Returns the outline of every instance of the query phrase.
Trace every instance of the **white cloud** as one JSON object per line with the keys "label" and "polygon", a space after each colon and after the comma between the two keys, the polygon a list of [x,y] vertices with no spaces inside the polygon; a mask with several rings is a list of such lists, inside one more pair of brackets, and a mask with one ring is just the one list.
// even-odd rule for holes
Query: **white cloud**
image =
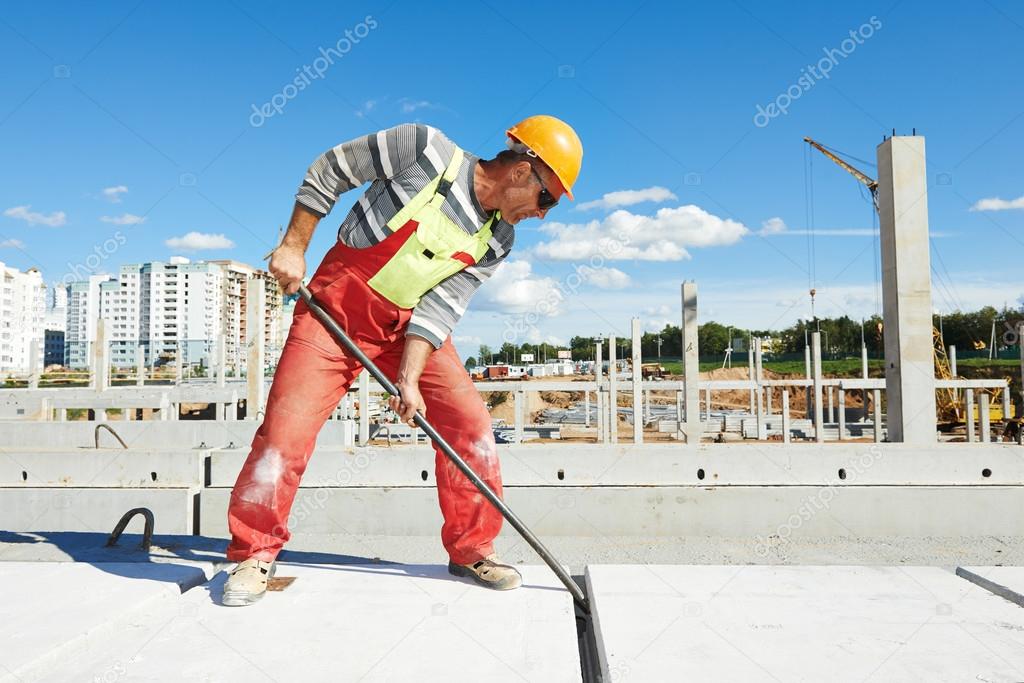
{"label": "white cloud", "polygon": [[977,202],[971,207],[970,211],[993,211],[1019,209],[1024,209],[1024,195],[1015,199],[1010,200],[1006,200],[999,198],[988,198],[982,199]]}
{"label": "white cloud", "polygon": [[691,258],[686,247],[708,247],[734,244],[751,231],[745,225],[730,219],[722,219],[694,205],[686,205],[673,208],[662,208],[652,216],[638,215],[619,209],[603,219],[582,224],[544,223],[539,230],[554,237],[551,241],[538,243],[533,250],[538,257],[554,260],[582,260],[594,257],[613,260],[677,261]]}
{"label": "white cloud", "polygon": [[440,108],[440,106],[427,100],[414,100],[410,98],[403,98],[399,101],[401,105],[401,111],[404,113],[411,113],[423,108]]}
{"label": "white cloud", "polygon": [[26,221],[28,224],[33,225],[39,224],[56,227],[66,224],[66,214],[62,211],[58,211],[48,214],[44,214],[30,211],[31,205],[24,205],[10,208],[4,211],[4,215],[10,217]]}
{"label": "white cloud", "polygon": [[580,269],[580,274],[583,280],[589,284],[602,289],[622,289],[629,286],[632,282],[630,276],[626,273],[618,269],[609,267],[594,268],[584,267]]}
{"label": "white cloud", "polygon": [[556,280],[550,277],[539,277],[533,274],[531,264],[523,260],[508,260],[503,263],[489,280],[481,287],[479,308],[507,313],[535,313],[539,316],[553,316],[557,314],[563,297]]}
{"label": "white cloud", "polygon": [[24,243],[17,239],[7,239],[0,241],[0,248],[22,248],[25,246]]}
{"label": "white cloud", "polygon": [[121,225],[134,225],[143,223],[146,220],[145,217],[127,213],[121,214],[123,215],[113,217],[111,216],[103,216],[99,219],[103,222]]}
{"label": "white cloud", "polygon": [[758,234],[765,235],[773,235],[787,232],[788,229],[784,221],[779,217],[774,217],[762,222],[762,227]]}
{"label": "white cloud", "polygon": [[626,190],[616,191],[604,194],[600,199],[582,203],[576,206],[576,210],[583,211],[594,209],[600,209],[609,210],[645,202],[661,202],[678,199],[676,195],[666,188],[657,186],[636,190]]}
{"label": "white cloud", "polygon": [[119,185],[117,186],[107,187],[102,190],[102,194],[104,198],[113,203],[121,203],[121,194],[127,193],[128,189],[125,185]]}
{"label": "white cloud", "polygon": [[234,243],[223,234],[203,233],[192,231],[180,237],[174,237],[165,241],[165,245],[173,249],[179,249],[187,251],[226,249],[234,247]]}
{"label": "white cloud", "polygon": [[375,108],[379,101],[372,99],[369,100],[365,101],[363,105],[355,113],[356,117],[363,118],[368,114]]}

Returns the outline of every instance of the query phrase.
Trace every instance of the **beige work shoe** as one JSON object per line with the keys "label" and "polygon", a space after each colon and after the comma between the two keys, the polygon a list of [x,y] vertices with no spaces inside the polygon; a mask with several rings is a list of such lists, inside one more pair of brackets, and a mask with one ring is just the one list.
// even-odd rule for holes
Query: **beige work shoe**
{"label": "beige work shoe", "polygon": [[276,563],[261,561],[255,558],[250,558],[237,564],[235,568],[230,572],[223,591],[222,604],[226,606],[244,606],[252,604],[262,598],[267,591],[268,581],[274,576],[276,569]]}
{"label": "beige work shoe", "polygon": [[492,554],[478,561],[468,565],[460,565],[449,562],[448,569],[449,573],[455,576],[472,578],[479,585],[496,590],[509,590],[517,588],[522,585],[522,576],[513,566],[499,563],[496,554]]}

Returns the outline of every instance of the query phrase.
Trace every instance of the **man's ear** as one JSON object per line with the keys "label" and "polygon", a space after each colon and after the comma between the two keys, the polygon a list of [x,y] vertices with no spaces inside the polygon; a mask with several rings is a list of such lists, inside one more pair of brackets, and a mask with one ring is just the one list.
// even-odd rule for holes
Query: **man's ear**
{"label": "man's ear", "polygon": [[532,173],[530,163],[526,161],[519,161],[514,166],[511,172],[512,178],[516,185],[524,185],[529,179]]}

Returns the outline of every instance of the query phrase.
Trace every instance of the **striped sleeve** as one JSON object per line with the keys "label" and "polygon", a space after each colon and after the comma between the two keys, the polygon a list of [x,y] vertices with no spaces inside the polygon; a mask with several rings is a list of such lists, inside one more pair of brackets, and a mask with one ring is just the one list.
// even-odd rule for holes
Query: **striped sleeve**
{"label": "striped sleeve", "polygon": [[437,349],[441,346],[465,312],[470,300],[480,285],[492,276],[504,259],[503,256],[466,269],[454,274],[437,285],[424,295],[414,310],[407,327],[406,335],[415,335],[426,339]]}
{"label": "striped sleeve", "polygon": [[395,127],[383,130],[342,143],[323,153],[310,166],[296,195],[296,201],[322,218],[329,213],[341,194],[370,181],[393,177],[414,164],[427,148],[429,133],[428,127],[421,124],[402,124]]}

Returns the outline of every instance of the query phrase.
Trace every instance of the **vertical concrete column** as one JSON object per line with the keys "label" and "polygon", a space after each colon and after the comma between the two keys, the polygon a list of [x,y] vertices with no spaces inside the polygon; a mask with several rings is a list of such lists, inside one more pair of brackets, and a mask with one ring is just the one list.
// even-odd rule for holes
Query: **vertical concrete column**
{"label": "vertical concrete column", "polygon": [[782,419],[783,441],[785,443],[791,443],[791,437],[790,433],[791,425],[789,407],[789,395],[788,388],[784,387],[782,389]]}
{"label": "vertical concrete column", "polygon": [[[805,343],[805,379],[812,380],[811,346]],[[805,390],[806,416],[807,419],[813,419],[813,414],[812,387],[808,386]]]}
{"label": "vertical concrete column", "polygon": [[755,409],[757,436],[757,440],[766,440],[767,436],[767,428],[764,411],[764,393],[762,375],[762,342],[761,338],[753,338],[755,363],[756,401]]}
{"label": "vertical concrete column", "polygon": [[822,380],[820,332],[812,332],[811,353],[812,357],[814,417],[815,438],[818,443],[824,442],[823,413],[822,390]]}
{"label": "vertical concrete column", "polygon": [[925,151],[925,139],[920,136],[894,136],[877,147],[878,177],[878,202],[880,225],[888,433],[890,441],[928,445],[936,442],[936,403],[934,375],[932,312]]}
{"label": "vertical concrete column", "polygon": [[145,350],[143,344],[138,344],[136,348],[136,385],[139,387],[143,387],[145,383],[146,368],[145,363]]}
{"label": "vertical concrete column", "polygon": [[845,395],[845,390],[841,388],[838,391],[838,425],[839,441],[845,440],[846,420]]}
{"label": "vertical concrete column", "polygon": [[832,423],[836,421],[835,414],[834,389],[830,384],[826,389],[827,394],[828,416],[827,422]]}
{"label": "vertical concrete column", "polygon": [[639,444],[643,442],[643,433],[644,417],[642,396],[641,345],[641,322],[639,318],[632,318],[631,325],[632,347],[631,352],[632,378],[633,437],[634,443]]}
{"label": "vertical concrete column", "polygon": [[590,394],[589,390],[584,392],[584,427],[589,428],[591,423],[590,416]]}
{"label": "vertical concrete column", "polygon": [[266,340],[264,334],[264,329],[266,302],[266,291],[262,280],[254,278],[248,280],[247,285],[246,334],[247,346],[247,415],[249,419],[257,419],[259,413],[265,406],[265,391],[264,372],[266,361]]}
{"label": "vertical concrete column", "polygon": [[648,389],[644,389],[644,409],[645,423],[651,420],[653,416],[652,409],[652,390]]}
{"label": "vertical concrete column", "polygon": [[974,399],[974,390],[968,387],[965,391],[965,405],[966,413],[965,417],[966,425],[966,438],[968,443],[973,443],[975,440]]}
{"label": "vertical concrete column", "polygon": [[370,436],[369,433],[370,416],[369,399],[369,386],[370,376],[367,370],[363,369],[358,378],[359,424],[359,445],[363,447],[368,445]]}
{"label": "vertical concrete column", "polygon": [[96,339],[93,347],[94,357],[95,388],[99,392],[105,391],[109,386],[109,345],[106,338],[105,319],[98,317],[96,329]]}
{"label": "vertical concrete column", "polygon": [[40,347],[39,340],[32,339],[30,343],[29,364],[29,370],[28,389],[36,389],[39,387],[40,373]]}
{"label": "vertical concrete column", "polygon": [[183,381],[183,360],[182,343],[179,339],[175,345],[175,385],[181,385]]}
{"label": "vertical concrete column", "polygon": [[684,392],[680,390],[676,390],[676,438],[681,440],[685,438],[685,434],[683,429],[685,412],[684,411]]}
{"label": "vertical concrete column", "polygon": [[766,410],[767,417],[771,417],[773,413],[773,387],[769,386],[765,386]]}
{"label": "vertical concrete column", "polygon": [[217,347],[217,362],[217,377],[216,382],[218,387],[224,387],[226,384],[226,339],[224,334],[218,335],[216,343]]}
{"label": "vertical concrete column", "polygon": [[618,422],[617,399],[617,360],[616,337],[610,334],[608,343],[609,365],[609,405],[610,403],[608,424],[610,439],[610,443],[615,444],[618,442]]}
{"label": "vertical concrete column", "polygon": [[979,397],[979,424],[980,438],[981,442],[986,444],[991,442],[990,417],[990,397],[987,391],[981,390]]}
{"label": "vertical concrete column", "polygon": [[874,438],[875,442],[882,442],[883,438],[881,400],[881,390],[875,388],[872,392],[873,412],[873,422]]}
{"label": "vertical concrete column", "polygon": [[524,436],[524,411],[525,397],[524,393],[521,389],[517,389],[514,393],[514,431],[516,443],[522,443]]}
{"label": "vertical concrete column", "polygon": [[753,414],[755,411],[755,387],[756,383],[755,364],[754,358],[755,356],[753,338],[748,338],[748,378],[751,384],[749,392],[749,412]]}
{"label": "vertical concrete column", "polygon": [[[862,344],[861,356],[862,366],[862,378],[866,380],[870,377],[869,376],[868,353],[866,344]],[[868,389],[863,389],[861,393],[862,395],[862,411],[860,419],[861,423],[866,421],[868,412],[867,408],[868,404]]]}
{"label": "vertical concrete column", "polygon": [[1002,392],[1002,412],[1003,420],[1008,422],[1012,417],[1012,412],[1010,390],[1009,382],[1007,382],[1005,387]]}
{"label": "vertical concrete column", "polygon": [[948,354],[950,366],[950,372],[952,377],[955,378],[958,376],[957,363],[957,351],[955,345],[949,345],[948,350]]}
{"label": "vertical concrete column", "polygon": [[697,285],[695,282],[686,282],[681,285],[683,314],[682,337],[686,422],[684,431],[688,444],[699,444],[702,428],[699,405],[699,363]]}
{"label": "vertical concrete column", "polygon": [[596,411],[597,441],[602,444],[606,442],[605,433],[605,424],[607,421],[604,412],[604,394],[602,390],[603,363],[602,342],[597,342],[595,346],[595,379],[597,387],[596,396]]}

